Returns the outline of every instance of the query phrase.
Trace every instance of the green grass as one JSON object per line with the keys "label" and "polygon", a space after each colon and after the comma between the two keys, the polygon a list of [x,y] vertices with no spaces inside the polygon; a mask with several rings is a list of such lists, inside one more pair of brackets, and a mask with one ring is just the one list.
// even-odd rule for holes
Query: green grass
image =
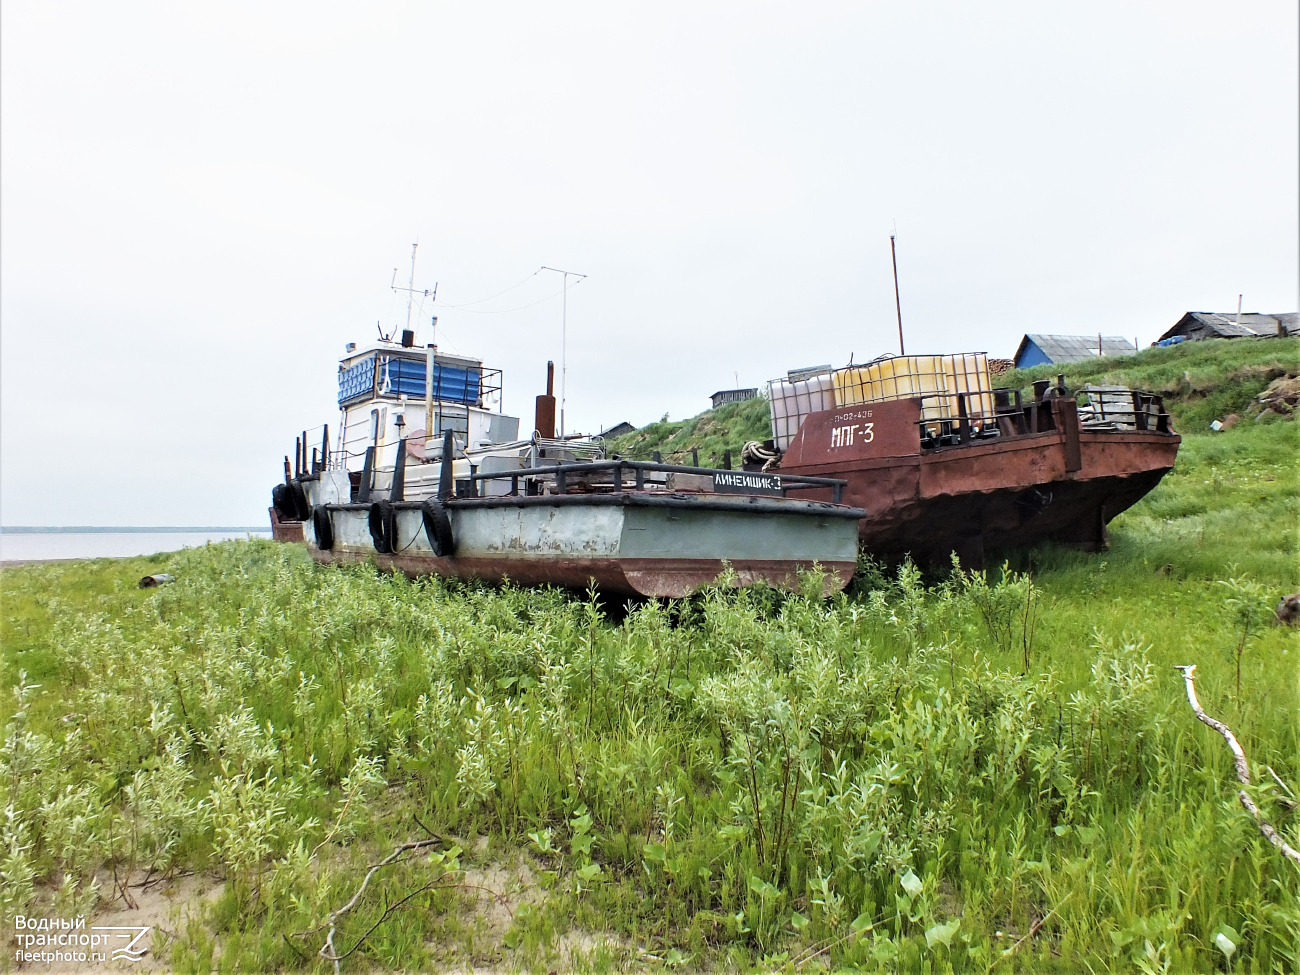
{"label": "green grass", "polygon": [[727,404],[715,410],[708,410],[688,420],[672,422],[666,419],[648,425],[634,432],[611,440],[607,446],[608,450],[636,460],[650,460],[654,451],[659,451],[665,463],[689,463],[692,448],[696,449],[701,466],[715,466],[721,463],[725,449],[731,451],[733,465],[739,468],[741,451],[745,443],[752,440],[763,441],[771,437],[769,406],[767,399],[760,396],[743,402]]}
{"label": "green grass", "polygon": [[1133,356],[1104,357],[1083,362],[1058,365],[1044,365],[1025,370],[1014,370],[999,378],[998,385],[1027,390],[1035,379],[1052,379],[1064,373],[1068,388],[1079,389],[1084,383],[1121,385],[1163,395],[1180,433],[1204,432],[1212,421],[1234,413],[1251,416],[1259,413],[1254,401],[1273,379],[1286,375],[1300,375],[1300,338],[1272,339],[1251,340],[1211,340],[1188,342],[1166,348],[1148,348]]}
{"label": "green grass", "polygon": [[[1231,756],[1220,737],[1193,718],[1174,664],[1197,663],[1202,705],[1233,728],[1249,756],[1260,806],[1294,846],[1300,830],[1266,768],[1300,792],[1300,651],[1295,632],[1268,623],[1268,606],[1300,587],[1300,489],[1295,422],[1187,434],[1174,472],[1111,526],[1112,548],[1094,556],[1052,546],[1019,553],[1005,576],[932,575],[865,564],[850,592],[836,598],[729,589],[610,615],[596,601],[546,590],[495,589],[313,565],[300,547],[246,540],[145,559],[26,566],[0,572],[0,633],[6,686],[42,685],[5,698],[0,766],[0,895],[6,915],[76,916],[114,899],[113,874],[135,882],[196,871],[226,884],[200,918],[158,936],[154,950],[176,971],[330,970],[318,956],[328,920],[395,844],[439,835],[441,841],[377,875],[335,936],[347,971],[489,968],[532,971],[685,968],[745,971],[835,968],[892,972],[1291,972],[1300,968],[1300,873],[1264,840],[1238,802]],[[163,570],[178,576],[170,587],[137,590],[139,576]],[[1232,929],[1230,961],[1214,939]]]}

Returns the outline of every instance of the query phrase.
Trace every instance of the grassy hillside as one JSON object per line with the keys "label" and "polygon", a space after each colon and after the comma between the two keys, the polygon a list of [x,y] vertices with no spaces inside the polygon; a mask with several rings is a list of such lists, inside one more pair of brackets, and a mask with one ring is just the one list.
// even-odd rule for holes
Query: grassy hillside
{"label": "grassy hillside", "polygon": [[649,460],[657,449],[666,463],[689,463],[691,449],[696,448],[701,466],[714,466],[721,463],[724,450],[731,449],[734,466],[740,467],[740,452],[746,442],[752,440],[762,441],[771,437],[769,406],[767,399],[761,396],[741,403],[727,404],[715,410],[708,410],[688,420],[673,422],[665,420],[650,424],[632,433],[609,441],[608,449],[635,460]]}
{"label": "grassy hillside", "polygon": [[[1068,387],[1076,390],[1086,383],[1126,385],[1136,389],[1163,394],[1180,432],[1202,432],[1213,420],[1235,412],[1250,418],[1260,411],[1251,405],[1269,383],[1280,376],[1300,376],[1300,338],[1280,340],[1212,340],[1144,350],[1134,356],[1107,358],[1061,366],[1042,366],[1027,370],[1014,370],[999,378],[997,385],[1028,390],[1035,379],[1054,378],[1063,371]],[[720,463],[724,449],[731,449],[734,463],[739,464],[740,448],[749,440],[763,441],[771,436],[768,402],[760,398],[707,411],[685,421],[653,423],[609,443],[610,449],[633,459],[649,459],[657,449],[665,461],[680,462],[696,447],[702,465]]]}
{"label": "grassy hillside", "polygon": [[[1271,605],[1300,586],[1300,424],[1246,422],[1223,434],[1188,432],[1174,473],[1112,526],[1112,549],[1094,556],[1050,547],[1023,553],[1003,572],[922,577],[908,565],[888,574],[866,562],[851,592],[835,599],[724,589],[610,618],[595,602],[554,591],[482,588],[313,564],[300,547],[241,541],[148,558],[30,566],[0,571],[5,743],[0,752],[0,914],[100,918],[86,924],[153,924],[152,957],[174,971],[331,971],[319,953],[331,928],[343,971],[657,971],[1080,972],[1291,972],[1300,970],[1300,873],[1265,841],[1238,802],[1232,759],[1222,738],[1193,718],[1175,664],[1197,664],[1200,702],[1236,732],[1250,760],[1258,805],[1294,847],[1300,818],[1269,772],[1300,793],[1300,650],[1295,633],[1269,623]],[[1144,353],[1128,366],[1156,370],[1214,392],[1186,399],[1185,427],[1202,401],[1244,402],[1233,372],[1259,362],[1218,363]],[[409,842],[423,843],[380,869],[344,914],[371,866]],[[166,570],[178,581],[155,591],[134,588],[139,576]],[[728,407],[732,422],[754,403]]]}
{"label": "grassy hillside", "polygon": [[1163,395],[1180,433],[1204,433],[1212,421],[1232,413],[1251,416],[1259,412],[1251,406],[1268,384],[1279,377],[1300,375],[1300,338],[1255,340],[1213,340],[1189,342],[1166,348],[1149,348],[1133,356],[1107,357],[1059,366],[1046,365],[1005,374],[998,383],[1013,388],[1029,388],[1034,380],[1052,378],[1064,372],[1068,388],[1077,389],[1086,383],[1123,385]]}

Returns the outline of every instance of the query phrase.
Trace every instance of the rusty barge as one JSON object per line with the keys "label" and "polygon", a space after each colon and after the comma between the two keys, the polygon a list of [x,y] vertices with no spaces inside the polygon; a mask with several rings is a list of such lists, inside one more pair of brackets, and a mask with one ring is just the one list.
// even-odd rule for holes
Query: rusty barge
{"label": "rusty barge", "polygon": [[[556,436],[552,370],[548,367],[547,394],[538,397],[534,431],[521,439],[518,419],[502,412],[500,371],[486,369],[480,360],[441,355],[432,343],[419,349],[409,328],[398,342],[382,337],[361,350],[350,344],[339,368],[339,424],[332,439],[328,426],[302,432],[272,494],[271,521],[276,539],[302,542],[319,563],[371,561],[381,569],[475,580],[584,589],[592,585],[614,594],[678,598],[719,579],[736,586],[759,582],[782,588],[799,588],[802,573],[819,570],[826,595],[843,590],[856,568],[858,508],[841,503],[845,481],[813,475],[723,470],[606,458],[600,438]],[[826,497],[793,497],[813,490]]]}
{"label": "rusty barge", "polygon": [[[885,357],[863,366],[797,373],[771,383],[773,455],[763,467],[790,475],[812,475],[846,480],[843,501],[868,511],[858,527],[862,545],[869,553],[945,562],[953,551],[968,564],[982,564],[985,551],[1053,541],[1095,551],[1108,545],[1107,523],[1151,491],[1173,466],[1180,442],[1160,396],[1119,387],[1086,387],[1076,393],[1066,388],[1063,378],[1035,383],[1031,398],[1016,390],[992,388],[984,353],[946,356]],[[825,492],[817,488],[793,490],[794,497],[820,498]]]}

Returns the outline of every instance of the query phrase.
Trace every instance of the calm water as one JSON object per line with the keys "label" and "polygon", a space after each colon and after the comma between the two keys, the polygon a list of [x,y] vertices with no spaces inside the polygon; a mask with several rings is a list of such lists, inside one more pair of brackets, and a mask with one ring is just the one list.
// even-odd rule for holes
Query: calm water
{"label": "calm water", "polygon": [[145,532],[139,531],[74,533],[70,532],[0,532],[0,561],[74,559],[108,557],[125,557],[167,552],[233,538],[241,539],[247,537],[270,538],[270,530],[249,532],[246,528],[195,532]]}

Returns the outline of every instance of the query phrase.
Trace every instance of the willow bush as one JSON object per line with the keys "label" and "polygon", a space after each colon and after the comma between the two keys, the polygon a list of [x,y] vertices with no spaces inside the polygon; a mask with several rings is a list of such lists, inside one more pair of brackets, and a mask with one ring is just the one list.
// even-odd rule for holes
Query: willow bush
{"label": "willow bush", "polygon": [[[871,970],[985,972],[992,968],[1208,971],[1224,964],[1284,972],[1300,965],[1300,882],[1236,804],[1229,755],[1189,714],[1170,662],[1185,662],[1186,645],[1163,648],[1009,569],[925,580],[909,563],[890,573],[868,564],[852,592],[824,601],[814,577],[801,593],[713,588],[678,604],[645,603],[622,612],[555,591],[488,588],[313,565],[298,547],[240,541],[174,555],[175,584],[143,594],[120,584],[80,613],[49,606],[60,568],[30,569],[9,595],[38,601],[57,623],[12,657],[42,673],[15,673],[0,768],[4,789],[0,844],[4,912],[85,911],[120,894],[112,879],[208,870],[227,882],[207,921],[156,945],[180,968],[222,963],[259,969],[321,967],[322,924],[354,894],[367,867],[404,840],[443,838],[438,856],[406,859],[379,875],[356,910],[340,919],[336,947],[350,946],[382,919],[343,967],[546,966],[569,928],[592,930],[611,947],[579,956],[595,967],[657,963],[745,968],[839,964]],[[1233,700],[1232,652],[1202,655],[1206,697],[1239,732],[1255,766],[1296,782],[1295,687],[1272,686],[1264,706]],[[503,931],[486,935],[465,870],[525,862],[536,882]],[[1282,673],[1286,636],[1266,630],[1246,660],[1245,697],[1260,673]],[[1217,639],[1231,651],[1240,623],[1216,592]],[[1264,788],[1259,801],[1294,836],[1285,808]],[[1043,617],[1031,658],[1025,612]],[[1229,956],[1215,937],[1235,933]]]}

